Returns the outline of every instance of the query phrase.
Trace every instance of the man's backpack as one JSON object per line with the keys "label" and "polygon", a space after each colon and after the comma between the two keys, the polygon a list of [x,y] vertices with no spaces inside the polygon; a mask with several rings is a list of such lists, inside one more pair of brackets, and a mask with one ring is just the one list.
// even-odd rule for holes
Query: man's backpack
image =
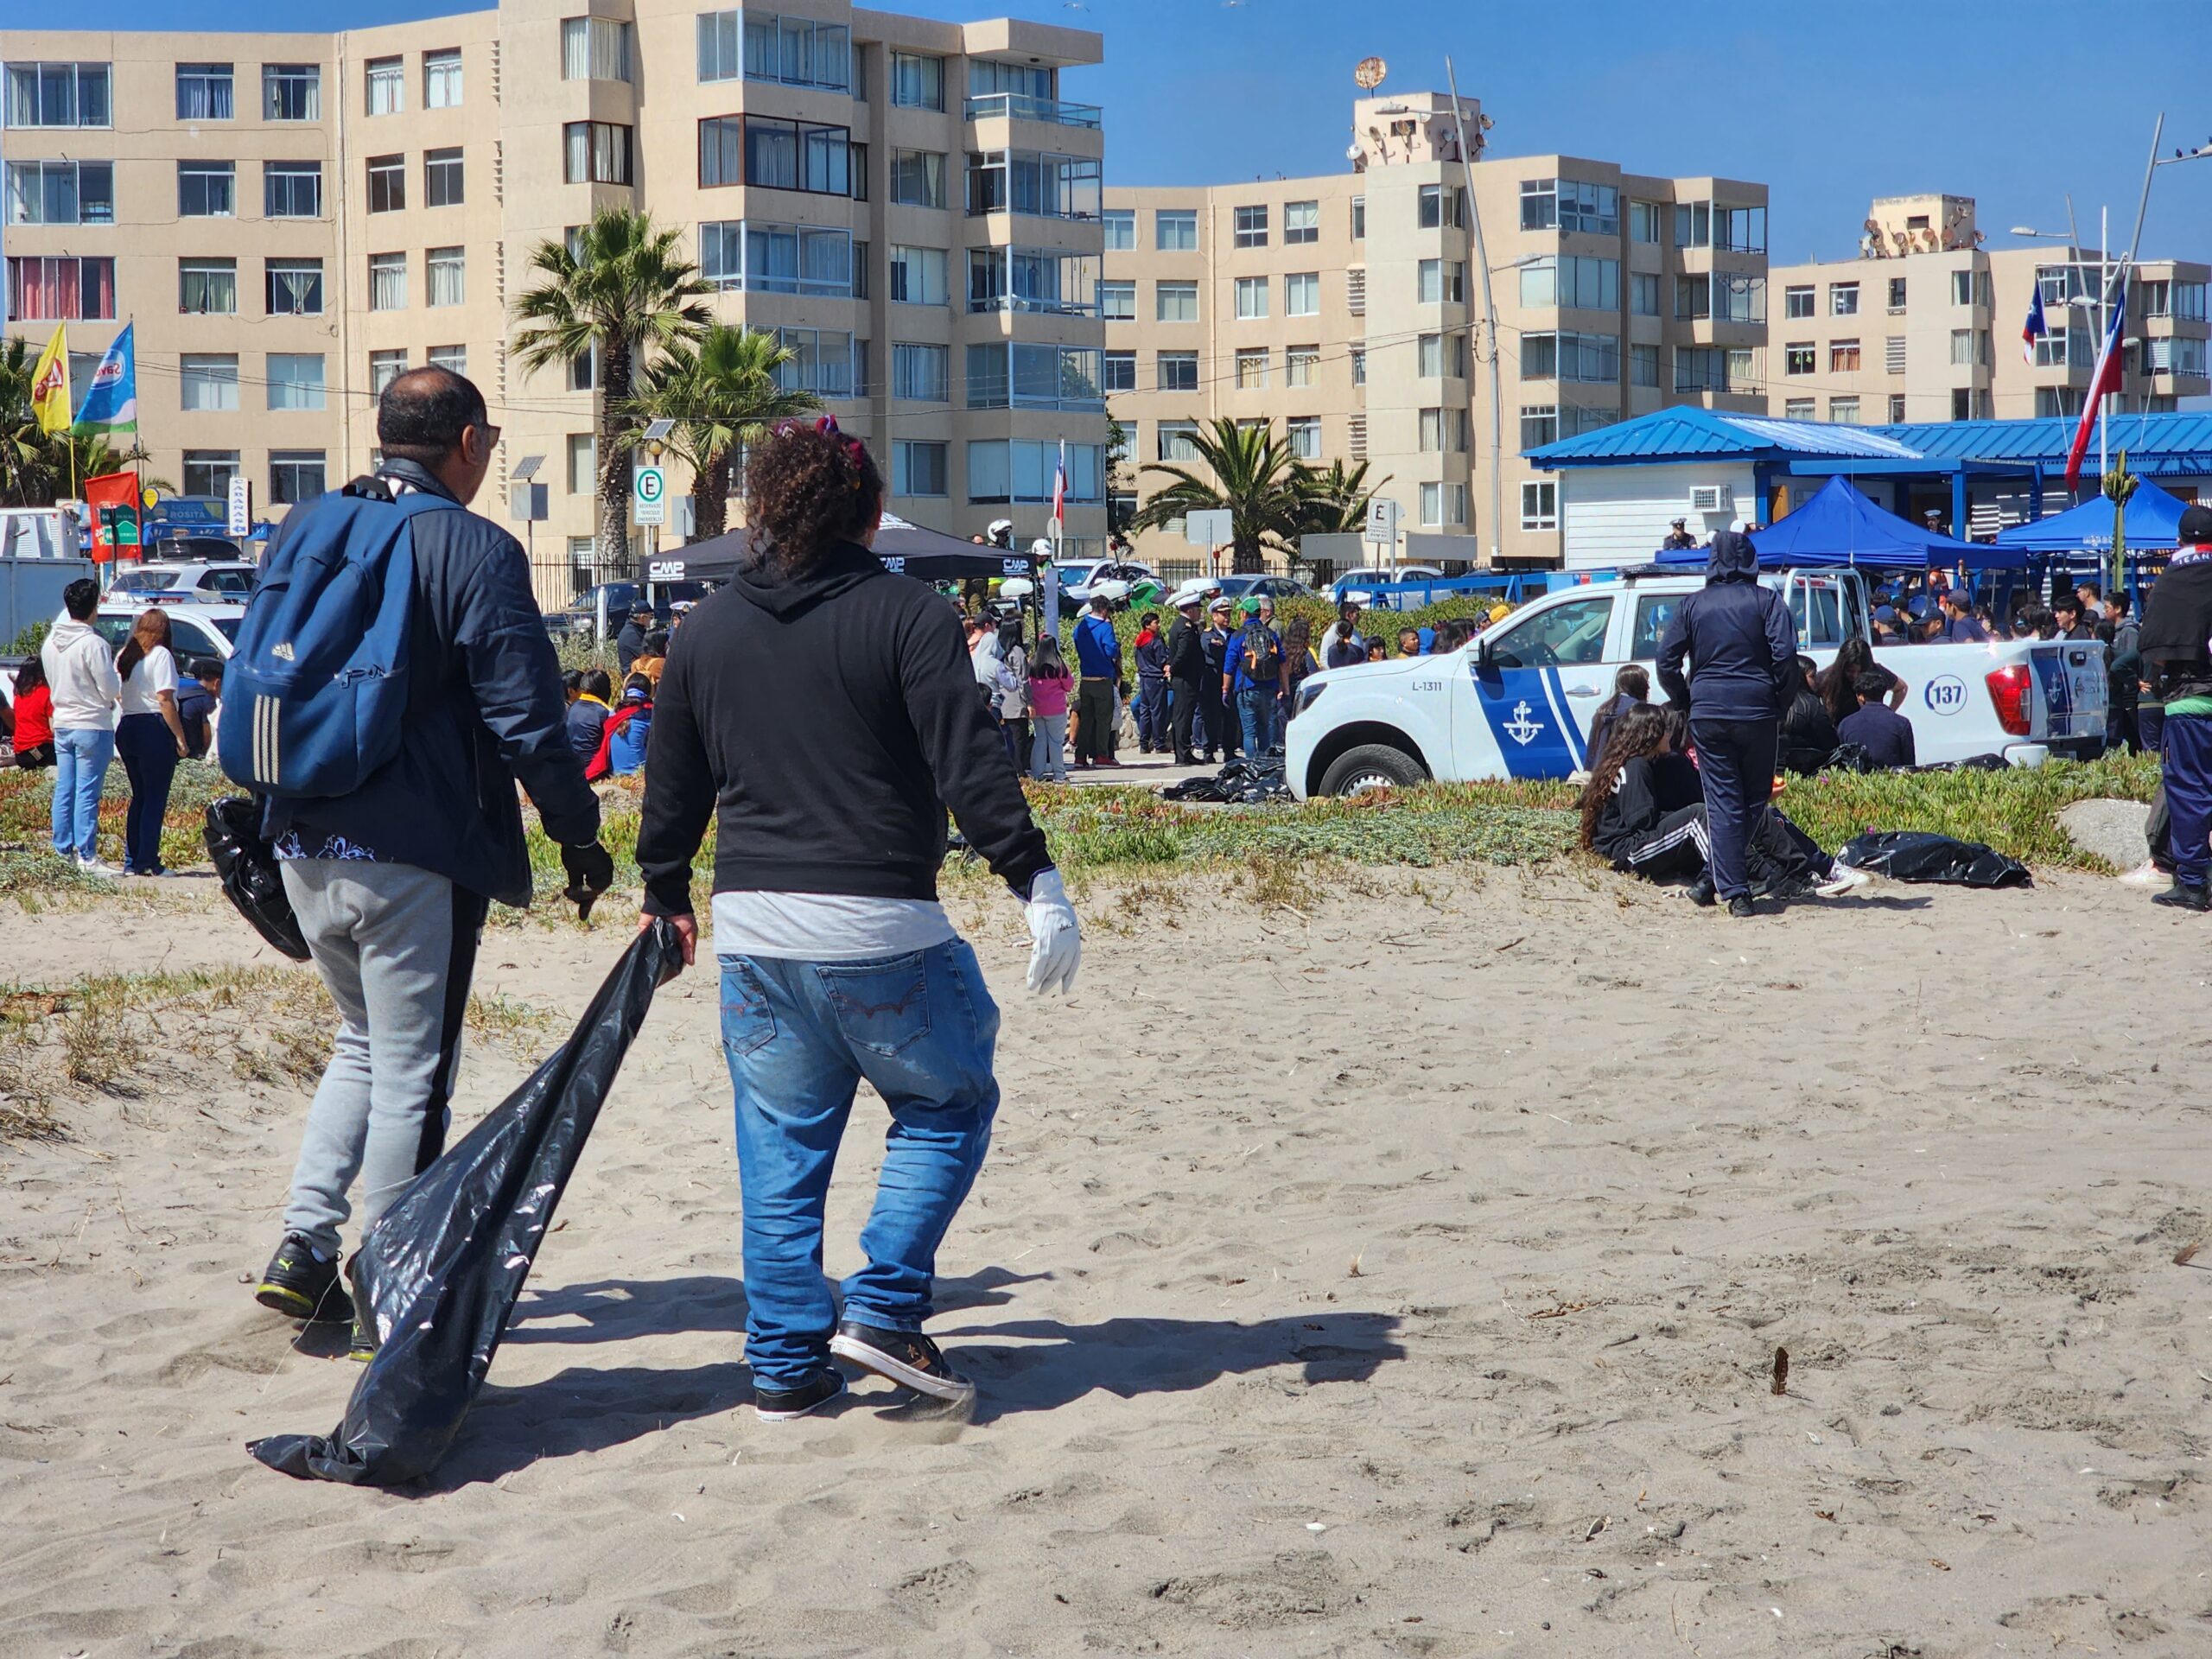
{"label": "man's backpack", "polygon": [[379,480],[361,479],[298,510],[270,550],[257,582],[226,671],[219,744],[221,768],[233,781],[260,794],[294,799],[340,797],[358,788],[398,752],[409,696],[409,641],[414,576],[411,520],[420,511],[452,507],[449,499],[423,491],[394,497]]}
{"label": "man's backpack", "polygon": [[1280,648],[1272,631],[1256,620],[1246,626],[1241,646],[1244,659],[1244,671],[1247,678],[1256,684],[1272,684],[1278,679],[1281,665]]}

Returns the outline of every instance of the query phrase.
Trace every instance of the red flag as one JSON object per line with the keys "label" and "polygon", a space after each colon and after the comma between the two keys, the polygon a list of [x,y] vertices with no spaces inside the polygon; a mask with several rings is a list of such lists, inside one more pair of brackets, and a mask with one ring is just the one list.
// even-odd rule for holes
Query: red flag
{"label": "red flag", "polygon": [[2064,485],[2070,492],[2076,485],[2085,452],[2090,442],[2103,397],[2120,391],[2122,355],[2121,343],[2126,319],[2126,276],[2123,270],[2112,301],[2108,325],[2068,458]]}

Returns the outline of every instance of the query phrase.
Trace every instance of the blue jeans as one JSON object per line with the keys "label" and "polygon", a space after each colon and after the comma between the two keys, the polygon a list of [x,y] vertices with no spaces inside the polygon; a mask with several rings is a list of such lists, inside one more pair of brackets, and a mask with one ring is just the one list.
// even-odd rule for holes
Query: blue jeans
{"label": "blue jeans", "polygon": [[56,766],[52,808],[52,841],[54,851],[62,857],[92,858],[97,851],[98,810],[105,774],[114,753],[115,737],[111,730],[88,728],[56,728],[54,734]]}
{"label": "blue jeans", "polygon": [[1236,702],[1246,757],[1255,760],[1263,757],[1277,741],[1274,728],[1278,694],[1276,687],[1248,684],[1236,690]]}
{"label": "blue jeans", "polygon": [[721,957],[721,1037],[734,1086],[743,1208],[743,1262],[748,1310],[746,1357],[758,1387],[795,1389],[826,1368],[839,1306],[823,1271],[824,1209],[835,1160],[860,1080],[865,1078],[884,1099],[891,1117],[873,1211],[859,1238],[868,1264],[842,1284],[843,1317],[886,1329],[918,1332],[931,1313],[937,1249],[982,1166],[1000,1096],[992,1066],[1000,1017],[970,946],[957,938],[912,955],[858,962],[818,962],[739,957]]}

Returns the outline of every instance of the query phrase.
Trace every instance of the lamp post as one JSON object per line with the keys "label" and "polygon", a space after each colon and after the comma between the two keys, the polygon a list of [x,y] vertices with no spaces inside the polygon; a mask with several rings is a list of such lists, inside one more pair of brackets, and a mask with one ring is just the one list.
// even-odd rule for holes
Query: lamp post
{"label": "lamp post", "polygon": [[1491,569],[1497,567],[1502,511],[1502,391],[1498,365],[1497,316],[1472,169],[1474,152],[1469,144],[1452,59],[1446,55],[1447,82],[1459,143],[1475,260],[1481,270],[1484,312],[1491,346],[1489,376],[1491,416],[1489,447],[1489,526]]}

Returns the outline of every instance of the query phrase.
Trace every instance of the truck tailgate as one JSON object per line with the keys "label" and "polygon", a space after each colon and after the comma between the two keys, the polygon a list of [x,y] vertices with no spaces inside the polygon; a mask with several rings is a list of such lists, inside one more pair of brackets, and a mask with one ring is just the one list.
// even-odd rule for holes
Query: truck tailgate
{"label": "truck tailgate", "polygon": [[2031,702],[2033,739],[2060,747],[2088,744],[2101,745],[2106,734],[2109,689],[2106,662],[2107,647],[2101,641],[2036,640],[2028,646],[2037,694]]}

